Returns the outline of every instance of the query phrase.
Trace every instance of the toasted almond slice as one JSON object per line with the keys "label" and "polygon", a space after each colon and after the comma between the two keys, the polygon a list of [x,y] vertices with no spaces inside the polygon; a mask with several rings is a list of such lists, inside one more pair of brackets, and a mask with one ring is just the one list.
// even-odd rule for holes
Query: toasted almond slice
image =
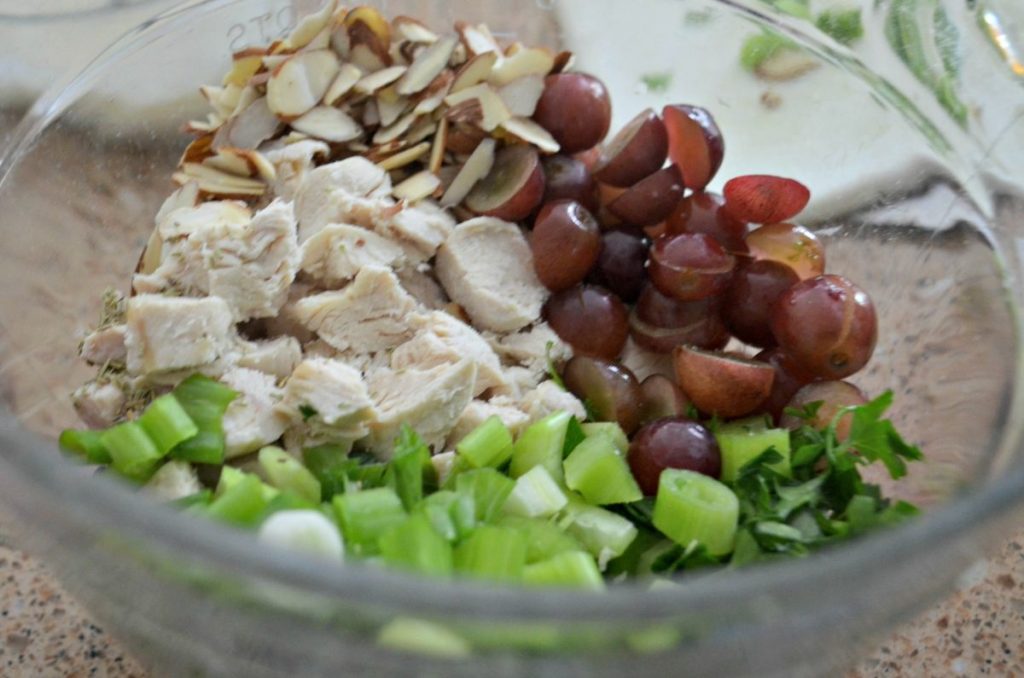
{"label": "toasted almond slice", "polygon": [[388,101],[385,97],[382,96],[377,98],[377,105],[380,118],[380,124],[386,127],[392,124],[397,120],[406,112],[409,107],[409,100],[403,97]]}
{"label": "toasted almond slice", "polygon": [[437,130],[438,124],[428,116],[423,116],[408,132],[402,140],[407,145],[415,144],[432,136]]}
{"label": "toasted almond slice", "polygon": [[362,24],[367,27],[374,36],[383,44],[391,44],[391,27],[389,23],[377,9],[366,5],[353,8],[346,14],[343,20],[344,25],[349,29],[350,34],[357,25]]}
{"label": "toasted almond slice", "polygon": [[428,87],[424,91],[420,93],[421,99],[416,103],[415,111],[421,114],[432,113],[440,107],[450,90],[451,85],[454,80],[454,74],[449,68],[440,73]]}
{"label": "toasted almond slice", "polygon": [[390,56],[386,51],[382,54],[366,44],[355,44],[351,49],[349,53],[349,58],[352,63],[357,66],[365,73],[372,73],[387,67],[390,62]]}
{"label": "toasted almond slice", "polygon": [[355,91],[362,94],[372,94],[378,90],[391,84],[398,80],[407,71],[407,67],[399,65],[382,69],[365,76],[358,82],[354,86]]}
{"label": "toasted almond slice", "polygon": [[423,43],[427,44],[436,42],[439,38],[438,35],[433,32],[423,23],[413,18],[403,15],[398,15],[392,21],[393,31],[404,40],[414,43]]}
{"label": "toasted almond slice", "polygon": [[455,27],[463,43],[470,54],[477,55],[489,52],[495,52],[499,57],[499,61],[502,54],[502,50],[488,28],[485,24],[480,24],[475,26],[464,22],[457,22]]}
{"label": "toasted almond slice", "polygon": [[331,44],[331,36],[332,28],[329,26],[321,30],[301,51],[311,51],[323,49],[329,49]]}
{"label": "toasted almond slice", "polygon": [[527,117],[514,117],[501,123],[502,128],[519,139],[535,146],[542,151],[550,154],[557,153],[560,149],[560,145],[545,128]]}
{"label": "toasted almond slice", "polygon": [[269,108],[280,117],[289,118],[299,116],[311,109],[319,103],[338,74],[340,66],[337,56],[331,50],[317,50],[309,52],[301,52],[291,57],[273,71],[267,84],[267,92],[266,97]]}
{"label": "toasted almond slice", "polygon": [[331,142],[345,142],[361,137],[362,129],[359,124],[344,112],[339,109],[326,106],[318,106],[291,122],[291,127],[300,132],[316,138]]}
{"label": "toasted almond slice", "polygon": [[235,107],[228,117],[229,120],[238,115],[257,99],[261,97],[256,87],[250,85],[246,85],[241,92]]}
{"label": "toasted almond slice", "polygon": [[258,180],[233,176],[216,169],[195,163],[186,163],[181,170],[172,176],[177,183],[184,185],[193,180],[197,182],[200,191],[216,195],[229,196],[255,196],[262,195],[266,190],[266,184]]}
{"label": "toasted almond slice", "polygon": [[340,66],[339,72],[325,94],[322,102],[327,105],[333,105],[350,91],[363,76],[362,71],[357,67],[350,63],[345,63]]}
{"label": "toasted almond slice", "polygon": [[569,51],[563,51],[554,56],[554,62],[551,73],[561,73],[566,72],[572,69],[575,63],[575,54]]}
{"label": "toasted almond slice", "polygon": [[300,19],[293,29],[283,41],[288,49],[297,50],[307,46],[330,24],[337,7],[337,0],[327,0],[321,9]]}
{"label": "toasted almond slice", "polygon": [[409,130],[418,117],[415,112],[410,112],[388,127],[384,127],[377,131],[373,138],[373,143],[377,145],[384,144],[399,138]]}
{"label": "toasted almond slice", "polygon": [[441,182],[438,176],[431,172],[425,170],[417,173],[404,180],[393,188],[392,193],[396,198],[412,203],[425,198],[431,195],[441,186]]}
{"label": "toasted almond slice", "polygon": [[213,148],[214,134],[206,133],[190,142],[184,151],[180,159],[178,164],[182,165],[188,162],[200,162],[214,154]]}
{"label": "toasted almond slice", "polygon": [[221,126],[221,123],[208,121],[196,121],[195,120],[186,122],[182,128],[185,133],[192,134],[203,134],[215,131]]}
{"label": "toasted almond slice", "polygon": [[231,152],[231,149],[220,149],[215,155],[208,157],[201,162],[204,165],[237,177],[251,178],[253,174],[252,169],[246,158],[238,154]]}
{"label": "toasted almond slice", "polygon": [[343,25],[343,22],[335,22],[330,34],[330,47],[343,61],[347,61],[349,57],[351,49],[351,41],[348,32],[347,27]]}
{"label": "toasted almond slice", "polygon": [[509,110],[493,88],[486,84],[480,84],[448,95],[445,99],[446,104],[453,106],[475,99],[479,101],[482,111],[482,117],[480,123],[481,128],[487,131],[492,131],[503,122],[511,117]]}
{"label": "toasted almond slice", "polygon": [[264,141],[274,136],[279,128],[281,123],[268,107],[266,97],[261,97],[252,102],[243,110],[229,120],[218,130],[213,142],[213,148],[230,147],[246,149],[256,148]]}
{"label": "toasted almond slice", "polygon": [[491,51],[473,57],[460,67],[451,86],[451,92],[458,92],[478,84],[488,79],[498,60],[498,53]]}
{"label": "toasted almond slice", "polygon": [[430,171],[435,174],[439,172],[442,166],[447,139],[449,123],[447,118],[442,117],[438,124],[437,132],[434,137],[431,153],[428,166]]}
{"label": "toasted almond slice", "polygon": [[368,6],[360,6],[353,9],[345,16],[344,23],[347,30],[350,47],[349,60],[361,68],[366,74],[391,65],[389,50],[391,42],[391,26],[376,9]]}
{"label": "toasted almond slice", "polygon": [[290,130],[279,139],[286,145],[308,140],[311,138],[308,135],[294,130]]}
{"label": "toasted almond slice", "polygon": [[428,154],[430,150],[430,142],[423,142],[388,157],[378,162],[377,165],[383,169],[389,171],[403,167],[415,161]]}
{"label": "toasted almond slice", "polygon": [[379,109],[376,100],[371,99],[366,102],[362,112],[362,120],[364,127],[368,128],[380,125],[380,120]]}
{"label": "toasted almond slice", "polygon": [[224,87],[210,86],[200,86],[200,92],[220,117],[227,118],[235,110],[242,92],[242,87],[234,84],[230,84]]}
{"label": "toasted almond slice", "polygon": [[393,140],[381,145],[374,146],[365,152],[366,157],[373,162],[377,162],[386,158],[398,152],[407,146],[403,139]]}
{"label": "toasted almond slice", "polygon": [[521,48],[495,65],[489,77],[489,81],[499,86],[505,85],[526,76],[535,75],[544,76],[550,73],[555,63],[555,58],[549,51],[541,48]]}
{"label": "toasted almond slice", "polygon": [[289,59],[294,54],[274,54],[270,55],[266,55],[262,58],[262,62],[268,71],[272,71]]}
{"label": "toasted almond slice", "polygon": [[356,153],[365,154],[370,151],[370,146],[362,142],[357,141],[353,141],[347,145],[348,149]]}
{"label": "toasted almond slice", "polygon": [[487,175],[493,166],[496,142],[494,139],[488,138],[480,142],[450,184],[441,199],[441,205],[445,207],[451,207],[462,202],[478,181]]}
{"label": "toasted almond slice", "polygon": [[531,117],[534,112],[545,87],[544,76],[535,74],[522,77],[505,85],[498,90],[498,94],[512,115],[516,116]]}
{"label": "toasted almond slice", "polygon": [[479,127],[483,117],[483,110],[479,99],[469,99],[449,108],[445,112],[444,117],[449,120],[452,124],[468,124]]}
{"label": "toasted almond slice", "polygon": [[409,95],[417,93],[427,88],[442,71],[446,69],[451,55],[458,43],[454,37],[446,37],[439,40],[420,52],[397,84],[397,93],[404,95]]}
{"label": "toasted almond slice", "polygon": [[245,155],[253,167],[257,176],[269,183],[276,179],[276,168],[261,152],[249,149],[239,149]]}
{"label": "toasted almond slice", "polygon": [[466,63],[470,55],[464,44],[460,41],[450,59],[449,64],[452,68],[457,68]]}
{"label": "toasted almond slice", "polygon": [[253,75],[257,73],[262,64],[262,54],[256,54],[246,55],[241,53],[240,57],[237,53],[233,58],[232,65],[230,69],[223,78],[222,85],[226,86],[230,84],[238,86],[245,86]]}

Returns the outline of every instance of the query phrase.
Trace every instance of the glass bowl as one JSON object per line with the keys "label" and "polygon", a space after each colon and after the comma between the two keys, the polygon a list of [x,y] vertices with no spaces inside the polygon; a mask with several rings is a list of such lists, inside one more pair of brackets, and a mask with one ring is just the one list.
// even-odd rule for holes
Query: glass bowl
{"label": "glass bowl", "polygon": [[[616,127],[645,105],[684,101],[711,108],[729,145],[715,188],[731,175],[765,172],[799,177],[815,194],[802,220],[827,240],[830,270],[853,277],[872,293],[880,314],[880,342],[872,367],[854,380],[868,392],[896,391],[896,423],[928,456],[890,490],[925,507],[927,515],[903,526],[799,560],[693,576],[651,591],[625,584],[600,595],[427,580],[354,564],[335,568],[258,546],[249,535],[178,515],[59,457],[54,435],[75,420],[67,394],[90,375],[76,357],[76,343],[98,314],[100,293],[108,286],[125,287],[186,139],[179,126],[205,112],[197,85],[218,81],[233,51],[283,35],[298,14],[318,4],[280,0],[220,0],[172,11],[123,38],[70,82],[35,103],[0,164],[0,222],[4,266],[0,268],[0,498],[15,518],[20,542],[41,555],[91,611],[158,674],[213,675],[662,676],[667,674],[789,676],[824,674],[852,660],[864,643],[942,594],[1005,528],[1024,503],[1019,302],[1024,208],[1021,136],[1012,132],[1024,89],[1013,69],[1014,42],[992,40],[993,4],[929,3],[928,22],[940,6],[954,29],[957,73],[938,81],[922,63],[892,33],[899,2],[865,7],[863,45],[843,48],[805,21],[757,0],[658,0],[610,1],[390,0],[377,3],[384,13],[417,15],[439,30],[457,19],[487,22],[498,36],[575,50],[578,69],[601,75],[612,91]],[[764,29],[799,43],[807,72],[786,82],[757,79],[739,65],[743,42]]]}

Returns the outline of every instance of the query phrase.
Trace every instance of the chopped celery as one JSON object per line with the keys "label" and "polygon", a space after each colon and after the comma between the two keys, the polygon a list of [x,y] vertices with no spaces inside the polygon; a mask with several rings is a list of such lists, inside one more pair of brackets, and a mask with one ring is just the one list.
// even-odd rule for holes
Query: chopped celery
{"label": "chopped celery", "polygon": [[509,459],[513,452],[513,439],[509,430],[499,417],[491,416],[456,444],[457,464],[461,462],[472,468],[499,467]]}
{"label": "chopped celery", "polygon": [[406,509],[410,510],[420,502],[424,493],[424,476],[434,470],[430,460],[430,451],[419,436],[410,426],[404,424],[396,441],[392,458],[387,474],[388,481],[395,489]]}
{"label": "chopped celery", "polygon": [[726,555],[732,551],[738,524],[739,504],[737,497],[729,487],[714,479],[691,471],[675,469],[666,469],[661,473],[653,515],[654,526],[677,543],[687,548],[693,541],[704,545],[710,555],[717,556]]}
{"label": "chopped celery", "polygon": [[321,487],[319,482],[313,474],[303,466],[300,461],[280,448],[272,446],[262,448],[258,455],[259,464],[270,485],[280,490],[291,492],[312,504],[318,503],[321,498]]}
{"label": "chopped celery", "polygon": [[786,476],[791,475],[790,458],[790,433],[788,429],[774,428],[767,428],[763,418],[754,418],[721,425],[714,434],[721,452],[722,467],[721,478],[724,482],[735,482],[743,466],[770,448],[782,455],[782,460],[770,465],[773,469]]}
{"label": "chopped celery", "polygon": [[349,470],[356,462],[348,457],[349,451],[347,446],[327,444],[303,450],[303,463],[319,482],[321,487],[321,500],[328,501],[335,495],[345,491]]}
{"label": "chopped celery", "polygon": [[588,551],[595,556],[602,567],[611,559],[622,555],[636,537],[638,529],[628,519],[600,507],[592,506],[577,498],[570,496],[570,501],[563,513],[560,523],[569,535],[573,537]]}
{"label": "chopped celery", "polygon": [[80,456],[87,462],[91,464],[109,464],[112,460],[108,451],[101,441],[104,431],[96,430],[83,430],[67,429],[61,432],[59,439],[59,446],[63,451]]}
{"label": "chopped celery", "polygon": [[766,32],[748,37],[742,46],[740,58],[742,66],[749,71],[756,71],[762,64],[782,50],[795,48],[793,41],[776,33]]}
{"label": "chopped celery", "polygon": [[498,520],[497,525],[517,529],[525,534],[527,542],[527,564],[533,563],[548,559],[553,556],[566,551],[580,550],[582,548],[579,542],[564,532],[555,524],[547,520],[526,518],[512,515],[505,515]]}
{"label": "chopped celery", "polygon": [[595,590],[604,590],[604,582],[592,555],[582,551],[565,551],[543,561],[527,565],[524,570],[523,577],[524,584],[534,586],[552,586],[585,588]]}
{"label": "chopped celery", "polygon": [[514,445],[509,474],[514,478],[521,476],[534,467],[540,465],[547,469],[556,482],[562,480],[562,463],[567,429],[572,416],[569,412],[561,411],[550,415],[530,425],[519,437]]}
{"label": "chopped celery", "polygon": [[198,429],[198,433],[194,436],[176,446],[170,453],[173,458],[199,463],[215,464],[222,463],[224,459],[224,438],[222,424],[224,414],[228,406],[238,395],[235,391],[205,376],[197,374],[186,379],[176,386],[172,393]]}
{"label": "chopped celery", "polygon": [[469,656],[472,648],[469,642],[449,629],[439,624],[409,617],[399,617],[383,627],[378,634],[378,644],[382,647],[400,651],[440,657],[457,658]]}
{"label": "chopped celery", "polygon": [[371,554],[376,552],[379,535],[405,520],[406,514],[400,499],[392,488],[382,487],[337,495],[333,498],[332,503],[346,542],[362,553]]}
{"label": "chopped celery", "polygon": [[219,497],[243,480],[248,477],[254,477],[259,481],[260,485],[261,493],[265,501],[270,502],[280,494],[280,491],[263,482],[259,477],[230,466],[224,466],[221,470],[220,477],[215,492],[215,497]]}
{"label": "chopped celery", "polygon": [[491,522],[499,513],[514,488],[515,483],[505,475],[491,468],[481,468],[459,474],[456,478],[456,492],[473,498],[476,519],[481,522]]}
{"label": "chopped celery", "polygon": [[442,490],[425,497],[416,508],[416,512],[427,517],[436,532],[449,541],[453,542],[463,539],[473,530],[476,525],[474,502],[471,494],[461,494],[448,490]]}
{"label": "chopped celery", "polygon": [[504,512],[526,517],[544,517],[553,515],[563,508],[568,500],[565,494],[544,466],[536,466],[517,479],[513,488],[504,505]]}
{"label": "chopped celery", "polygon": [[403,522],[396,525],[382,535],[379,540],[379,549],[384,562],[397,568],[409,570],[428,575],[447,576],[453,571],[453,554],[452,547],[446,539],[435,531],[429,518],[422,514],[413,514]]}
{"label": "chopped celery", "polygon": [[101,434],[99,441],[110,454],[113,468],[126,477],[138,481],[145,480],[154,469],[156,464],[164,455],[160,453],[156,445],[141,426],[135,420],[111,427]]}
{"label": "chopped celery", "polygon": [[499,581],[517,582],[521,580],[526,561],[527,546],[525,534],[512,528],[489,525],[481,525],[455,550],[455,566],[458,571],[470,576]]}
{"label": "chopped celery", "polygon": [[861,38],[865,34],[859,7],[845,10],[826,10],[817,16],[815,23],[817,27],[841,44],[848,45]]}
{"label": "chopped celery", "polygon": [[258,477],[245,473],[240,479],[217,496],[206,509],[205,513],[212,518],[226,522],[243,526],[253,526],[257,524],[264,513],[267,503],[262,490],[262,484]]}
{"label": "chopped celery", "polygon": [[617,450],[611,438],[605,435],[596,435],[582,441],[564,462],[564,476],[567,487],[580,493],[589,503],[599,505],[626,503],[641,500],[643,495],[625,459]]}
{"label": "chopped celery", "polygon": [[181,443],[197,435],[199,429],[176,398],[170,394],[157,397],[145,410],[137,421],[153,441],[161,455],[165,455],[172,449]]}
{"label": "chopped celery", "polygon": [[613,444],[615,448],[620,454],[624,455],[628,452],[629,442],[627,435],[618,423],[612,422],[594,422],[582,424],[582,428],[584,433],[588,438],[598,436],[606,436]]}

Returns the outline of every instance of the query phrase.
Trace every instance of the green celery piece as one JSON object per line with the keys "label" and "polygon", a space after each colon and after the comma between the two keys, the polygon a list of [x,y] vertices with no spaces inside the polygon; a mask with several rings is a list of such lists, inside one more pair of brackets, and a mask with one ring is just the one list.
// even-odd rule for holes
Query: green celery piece
{"label": "green celery piece", "polygon": [[794,49],[795,45],[792,41],[778,34],[766,32],[751,36],[745,40],[741,48],[740,61],[743,68],[754,73],[763,63],[774,56],[780,51],[786,49]]}
{"label": "green celery piece", "polygon": [[497,521],[498,526],[508,527],[518,530],[526,535],[527,547],[526,563],[530,564],[542,561],[564,552],[580,550],[582,546],[578,541],[563,531],[555,524],[547,520],[528,518],[510,515],[505,515]]}
{"label": "green celery piece", "polygon": [[816,18],[815,23],[818,28],[841,44],[849,45],[864,36],[864,29],[861,18],[861,10],[857,8],[843,10],[825,10]]}
{"label": "green celery piece", "polygon": [[566,442],[566,432],[572,416],[569,412],[561,411],[552,414],[530,425],[519,437],[513,447],[513,452],[509,471],[513,479],[521,476],[537,465],[544,466],[556,481],[560,481],[562,477],[563,450]]}
{"label": "green celery piece", "polygon": [[606,436],[613,444],[616,450],[623,456],[628,452],[629,446],[629,441],[626,434],[618,423],[612,422],[594,422],[582,424],[582,428],[585,435],[589,438],[597,436]]}
{"label": "green celery piece", "polygon": [[382,647],[403,652],[446,658],[463,658],[471,655],[472,647],[469,642],[448,628],[439,624],[409,617],[399,617],[390,622],[378,632],[377,643]]}
{"label": "green celery piece", "polygon": [[562,489],[543,466],[536,466],[525,474],[519,477],[515,482],[514,488],[503,506],[503,512],[528,517],[544,517],[553,515],[559,511],[566,505],[568,500]]}
{"label": "green celery piece", "polygon": [[567,487],[580,493],[588,503],[597,505],[618,504],[639,501],[643,495],[625,459],[617,450],[610,437],[603,435],[597,435],[586,439],[577,446],[564,461],[564,474]]}
{"label": "green celery piece", "polygon": [[773,5],[780,11],[795,17],[807,20],[812,18],[811,13],[806,0],[774,0]]}
{"label": "green celery piece", "polygon": [[687,547],[694,541],[705,546],[711,556],[721,556],[730,553],[733,549],[739,516],[739,500],[729,487],[710,477],[690,471],[677,469],[666,469],[661,474],[654,508],[653,521],[656,528],[681,546]]}
{"label": "green celery piece", "polygon": [[279,490],[265,483],[259,477],[230,466],[225,466],[221,468],[220,477],[215,492],[215,497],[219,497],[246,478],[253,477],[260,481],[261,494],[268,503],[280,494]]}
{"label": "green celery piece", "polygon": [[321,487],[319,482],[313,474],[297,459],[279,447],[269,446],[260,450],[258,456],[258,462],[270,485],[280,490],[290,492],[312,504],[318,503],[321,498]]}
{"label": "green celery piece", "polygon": [[416,432],[404,423],[396,440],[393,454],[387,473],[389,482],[394,488],[401,499],[406,510],[410,510],[420,502],[424,494],[424,475],[434,470],[430,460],[430,451]]}
{"label": "green celery piece", "polygon": [[264,496],[261,483],[258,477],[247,474],[214,499],[205,510],[206,515],[221,521],[241,526],[251,527],[257,525],[264,513],[268,503]]}
{"label": "green celery piece", "polygon": [[[269,498],[263,517],[264,519],[279,511],[292,510],[317,510],[319,505],[288,491],[282,491]],[[335,517],[331,516],[332,523]]]}
{"label": "green celery piece", "polygon": [[603,590],[605,586],[593,556],[583,551],[565,551],[543,561],[527,565],[524,570],[523,583],[530,586],[545,586],[581,588],[595,590]]}
{"label": "green celery piece", "polygon": [[334,495],[344,493],[348,479],[349,471],[359,463],[355,460],[349,459],[349,447],[332,444],[326,444],[303,450],[303,462],[306,467],[321,484],[321,501],[329,501]]}
{"label": "green celery piece", "polygon": [[101,441],[104,431],[96,430],[86,430],[66,429],[59,435],[59,446],[62,451],[82,457],[88,464],[109,464],[112,460],[108,451]]}
{"label": "green celery piece", "polygon": [[236,392],[216,381],[202,375],[196,374],[179,383],[172,392],[185,411],[198,428],[198,434],[176,446],[170,453],[170,457],[196,463],[219,464],[224,462],[224,438],[222,424],[224,414],[228,406],[237,396]]}
{"label": "green celery piece", "polygon": [[209,505],[213,498],[213,493],[209,488],[205,488],[197,493],[186,496],[172,501],[170,505],[181,510],[185,510],[194,506],[205,507]]}
{"label": "green celery piece", "polygon": [[512,456],[513,450],[513,440],[511,432],[498,416],[493,415],[477,427],[456,444],[457,460],[461,460],[470,468],[477,469],[487,467],[498,468]]}
{"label": "green celery piece", "polygon": [[462,494],[448,490],[442,490],[425,497],[415,509],[415,513],[425,515],[436,532],[452,543],[467,537],[476,526],[475,508],[472,494]]}
{"label": "green celery piece", "polygon": [[403,522],[407,516],[400,499],[393,489],[386,487],[381,487],[338,495],[333,498],[332,503],[339,524],[347,544],[351,544],[360,554],[373,555],[377,550],[379,536],[390,528]]}
{"label": "green celery piece", "polygon": [[492,525],[481,525],[455,550],[455,570],[472,577],[505,582],[516,582],[521,581],[526,562],[527,544],[525,535],[521,532],[511,528]]}
{"label": "green celery piece", "polygon": [[637,536],[637,529],[631,521],[608,510],[588,504],[580,498],[570,495],[568,504],[559,523],[568,535],[574,538],[588,551],[597,558],[600,565],[604,565],[608,560],[622,555]]}
{"label": "green celery piece", "polygon": [[427,575],[442,576],[450,575],[453,569],[453,551],[448,541],[434,530],[430,520],[424,514],[413,514],[403,522],[394,526],[382,535],[379,540],[379,551],[384,562],[394,567]]}
{"label": "green celery piece", "polygon": [[774,428],[766,428],[762,420],[744,420],[721,425],[714,434],[720,449],[722,462],[721,479],[728,483],[736,481],[742,468],[771,447],[784,458],[770,465],[772,469],[785,476],[791,476],[790,453],[790,433],[788,429]]}
{"label": "green celery piece", "polygon": [[137,481],[143,481],[151,474],[159,460],[163,457],[156,445],[141,426],[135,420],[111,427],[101,434],[99,442],[110,454],[112,467],[126,478]]}
{"label": "green celery piece", "polygon": [[482,468],[461,473],[456,477],[455,488],[457,493],[472,497],[477,521],[485,523],[492,522],[499,513],[515,486],[515,482],[503,474],[491,468]]}
{"label": "green celery piece", "polygon": [[565,439],[562,455],[563,459],[569,455],[586,437],[581,422],[574,414],[570,419],[566,428]]}
{"label": "green celery piece", "polygon": [[172,394],[166,394],[153,400],[138,419],[139,423],[153,441],[161,455],[165,455],[178,445],[198,434],[199,429],[179,402]]}

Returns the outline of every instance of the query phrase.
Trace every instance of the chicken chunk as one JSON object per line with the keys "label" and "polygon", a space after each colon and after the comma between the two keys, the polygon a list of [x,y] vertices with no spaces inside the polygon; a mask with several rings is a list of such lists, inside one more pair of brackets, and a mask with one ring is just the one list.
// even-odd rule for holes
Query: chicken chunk
{"label": "chicken chunk", "polygon": [[560,411],[568,411],[580,419],[586,417],[586,411],[582,403],[574,395],[563,389],[551,380],[543,382],[531,391],[525,394],[519,406],[527,413],[528,423],[533,423],[553,413]]}
{"label": "chicken chunk", "polygon": [[406,266],[395,272],[404,289],[421,304],[429,309],[442,310],[450,301],[441,287],[433,277],[426,272],[410,266]]}
{"label": "chicken chunk", "polygon": [[433,258],[441,244],[449,237],[456,224],[455,220],[449,213],[431,200],[422,200],[412,205],[406,206],[392,216],[384,219],[376,225],[377,232],[391,239],[403,247],[407,258],[411,263],[421,263]]}
{"label": "chicken chunk", "polygon": [[122,388],[115,384],[109,382],[103,383],[92,381],[76,389],[71,395],[72,403],[78,416],[85,425],[91,428],[105,428],[115,424],[123,414],[126,402],[126,397]]}
{"label": "chicken chunk", "polygon": [[559,338],[557,334],[543,321],[527,330],[507,335],[493,335],[487,336],[492,346],[505,364],[515,365],[527,369],[532,376],[533,383],[537,384],[544,379],[548,372],[549,362],[559,369],[573,355],[571,347]]}
{"label": "chicken chunk", "polygon": [[438,251],[435,266],[437,276],[450,298],[464,308],[476,326],[497,332],[515,331],[539,319],[542,306],[549,294],[539,281],[534,270],[530,249],[519,227],[511,223],[488,217],[478,217],[459,224]]}
{"label": "chicken chunk", "polygon": [[284,336],[273,339],[248,342],[240,342],[239,353],[236,363],[238,367],[246,368],[259,371],[273,376],[282,379],[290,375],[302,358],[302,350],[300,344],[294,337]]}
{"label": "chicken chunk", "polygon": [[321,166],[311,171],[302,182],[295,196],[295,208],[299,223],[299,241],[304,242],[329,224],[344,223],[371,228],[399,209],[391,196],[391,182],[388,174],[374,163],[361,156],[354,156],[341,161]]}
{"label": "chicken chunk", "polygon": [[472,398],[472,388],[476,378],[476,364],[471,360],[464,360],[454,365],[446,364],[428,369],[380,370],[369,378],[369,389],[378,409],[378,419],[371,427],[370,435],[365,442],[367,448],[380,457],[386,459],[393,453],[393,444],[402,424],[410,425],[434,450],[439,450]]}
{"label": "chicken chunk", "polygon": [[308,139],[292,143],[278,146],[278,142],[271,142],[260,149],[264,156],[275,168],[275,178],[271,185],[272,193],[281,198],[289,200],[293,199],[301,183],[314,167],[314,158],[327,158],[331,151],[327,144],[318,140]]}
{"label": "chicken chunk", "polygon": [[225,443],[225,457],[229,459],[250,453],[279,439],[289,424],[289,419],[275,409],[282,399],[284,391],[276,385],[276,379],[269,374],[246,368],[237,368],[227,371],[220,380],[239,394],[229,405],[222,420]]}
{"label": "chicken chunk", "polygon": [[340,352],[371,353],[392,348],[412,338],[414,331],[411,325],[412,315],[419,308],[414,299],[403,290],[396,277],[389,269],[373,266],[363,268],[350,284],[340,291],[324,292],[296,301],[293,314],[302,324]]}
{"label": "chicken chunk", "polygon": [[620,359],[621,363],[633,372],[637,379],[641,381],[653,374],[660,374],[674,379],[675,371],[671,353],[661,354],[645,350],[636,344],[633,340],[629,339],[626,344]]}
{"label": "chicken chunk", "polygon": [[218,297],[196,298],[169,297],[154,295],[138,295],[128,300],[126,315],[127,330],[125,340],[128,372],[136,376],[198,367],[210,364],[232,349],[233,330],[231,310],[226,302]]}
{"label": "chicken chunk", "polygon": [[402,247],[372,231],[360,227],[343,224],[329,224],[304,242],[301,249],[301,269],[329,289],[336,289],[352,278],[365,266],[376,266],[392,268],[399,268],[404,264],[405,256]]}
{"label": "chicken chunk", "polygon": [[497,397],[489,401],[473,400],[466,407],[456,423],[448,438],[448,446],[453,447],[463,438],[492,416],[497,416],[509,429],[514,436],[518,436],[521,431],[525,428],[529,421],[528,415],[516,406],[515,402],[509,398]]}
{"label": "chicken chunk", "polygon": [[319,291],[315,286],[302,282],[295,282],[289,290],[287,299],[276,316],[263,320],[263,326],[269,336],[273,338],[292,337],[304,345],[315,339],[315,334],[304,326],[298,318],[296,311],[296,305],[302,300]]}
{"label": "chicken chunk", "polygon": [[173,460],[162,465],[142,488],[142,493],[163,502],[169,502],[184,498],[199,493],[202,489],[196,471],[188,462]]}
{"label": "chicken chunk", "polygon": [[89,334],[83,339],[80,349],[80,355],[87,362],[93,365],[118,364],[123,364],[126,357],[126,351],[125,340],[127,329],[124,324],[117,324],[97,329]]}
{"label": "chicken chunk", "polygon": [[359,371],[338,360],[323,358],[309,358],[299,364],[286,383],[284,389],[284,396],[278,408],[279,412],[289,418],[293,424],[305,426],[314,433],[329,434],[338,439],[353,440],[364,437],[369,431],[369,427],[378,417],[365,383]]}

